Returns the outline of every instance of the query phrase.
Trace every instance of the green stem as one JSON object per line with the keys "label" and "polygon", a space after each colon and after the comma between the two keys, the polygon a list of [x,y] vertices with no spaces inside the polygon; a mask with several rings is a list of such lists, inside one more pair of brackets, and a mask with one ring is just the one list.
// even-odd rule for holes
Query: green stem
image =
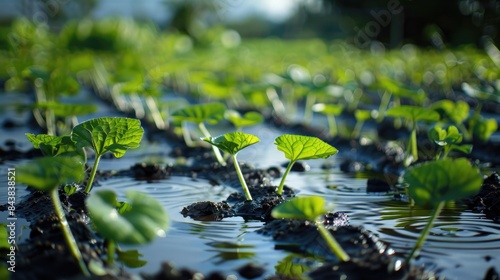
{"label": "green stem", "polygon": [[304,113],[304,121],[306,124],[310,124],[312,120],[313,114],[312,110],[313,104],[314,103],[316,99],[316,95],[314,94],[308,94],[306,98],[306,101]]}
{"label": "green stem", "polygon": [[96,158],[92,169],[91,172],[87,185],[84,191],[87,194],[89,194],[91,190],[93,182],[94,181],[100,159],[102,155],[96,155]]}
{"label": "green stem", "polygon": [[321,222],[316,222],[316,224],[318,228],[320,234],[326,242],[331,251],[342,261],[345,262],[349,261],[350,259],[349,255],[346,253],[340,245],[330,233],[324,226]]}
{"label": "green stem", "polygon": [[441,201],[434,209],[426,226],[422,232],[414,247],[406,259],[405,262],[407,264],[416,256],[423,245],[428,235],[429,234],[435,220],[439,215],[445,204],[445,202]]}
{"label": "green stem", "polygon": [[284,187],[284,183],[287,176],[295,162],[296,161],[290,161],[284,174],[283,175],[282,179],[278,188],[277,193],[279,195],[281,195]]}
{"label": "green stem", "polygon": [[108,244],[107,245],[107,259],[109,264],[115,263],[114,262],[114,258],[116,250],[116,244],[115,242],[111,240],[107,240]]}
{"label": "green stem", "polygon": [[235,155],[231,155],[231,156],[233,160],[234,166],[236,170],[238,177],[239,180],[241,184],[247,200],[252,200],[252,197],[249,190],[244,178],[241,170]]}
{"label": "green stem", "polygon": [[379,123],[382,122],[385,116],[385,111],[386,111],[390,101],[392,95],[389,91],[385,91],[381,99],[380,105],[379,106],[377,120],[375,120]]}
{"label": "green stem", "polygon": [[63,208],[59,199],[58,190],[56,187],[50,193],[56,215],[59,219],[65,240],[70,250],[70,251],[77,261],[83,274],[87,277],[90,277],[91,275],[86,266],[83,260],[83,258],[77,244],[75,239],[72,233],[65,215]]}
{"label": "green stem", "polygon": [[362,127],[364,123],[364,121],[359,121],[359,119],[356,123],[356,124],[353,130],[351,135],[351,139],[357,139],[359,137]]}
{"label": "green stem", "polygon": [[332,114],[327,114],[327,119],[329,127],[331,137],[336,137],[338,133],[337,125],[336,123],[335,116]]}
{"label": "green stem", "polygon": [[[212,149],[215,155],[217,160],[221,166],[225,166],[227,165],[221,154],[219,149],[216,146],[212,145]],[[209,138],[211,137],[211,135],[208,130],[205,126],[203,122],[202,122],[198,124],[200,130],[204,136],[204,137]]]}

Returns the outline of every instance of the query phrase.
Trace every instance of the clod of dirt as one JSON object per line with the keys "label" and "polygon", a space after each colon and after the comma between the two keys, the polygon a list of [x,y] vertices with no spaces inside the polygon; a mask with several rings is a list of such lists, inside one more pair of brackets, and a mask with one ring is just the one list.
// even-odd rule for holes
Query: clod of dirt
{"label": "clod of dirt", "polygon": [[196,220],[211,221],[217,221],[221,220],[226,217],[230,217],[234,216],[234,211],[230,205],[226,202],[218,202],[204,201],[202,202],[197,202],[185,207],[181,210],[181,214],[183,214],[185,218],[188,216]]}
{"label": "clod of dirt", "polygon": [[246,279],[254,279],[260,277],[264,274],[265,270],[264,268],[258,265],[252,263],[248,263],[237,270],[240,275]]}
{"label": "clod of dirt", "polygon": [[484,180],[480,192],[467,202],[468,206],[475,211],[484,213],[486,216],[496,222],[500,222],[500,177],[497,173],[493,173],[488,177]]}
{"label": "clod of dirt", "polygon": [[156,273],[152,275],[142,272],[141,275],[144,280],[181,280],[192,279],[215,280],[224,280],[229,279],[220,273],[214,272],[206,276],[201,273],[197,272],[193,270],[183,268],[179,269],[175,268],[172,264],[168,262],[164,262],[161,266],[160,270]]}
{"label": "clod of dirt", "polygon": [[138,180],[143,180],[150,181],[163,179],[167,178],[170,174],[170,172],[166,169],[168,168],[163,167],[158,164],[150,163],[146,163],[142,162],[144,163],[138,163],[134,165],[130,168],[133,177]]}
{"label": "clod of dirt", "polygon": [[367,188],[366,192],[369,193],[386,193],[390,191],[391,189],[390,185],[384,180],[375,178],[371,178],[367,180]]}

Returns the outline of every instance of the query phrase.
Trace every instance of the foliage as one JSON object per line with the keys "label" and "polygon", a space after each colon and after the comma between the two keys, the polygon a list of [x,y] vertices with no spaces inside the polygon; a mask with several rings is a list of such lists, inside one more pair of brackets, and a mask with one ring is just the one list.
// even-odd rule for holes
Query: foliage
{"label": "foliage", "polygon": [[100,159],[105,153],[110,152],[117,158],[123,157],[127,150],[139,147],[144,132],[139,120],[135,119],[115,117],[115,118],[104,117],[89,120],[74,127],[71,134],[71,138],[78,148],[88,147],[95,151],[96,157],[85,192],[88,193],[90,192]]}
{"label": "foliage", "polygon": [[329,210],[325,206],[325,200],[319,196],[312,196],[308,197],[298,197],[282,203],[274,208],[270,214],[275,218],[294,219],[311,221],[315,223],[321,235],[324,239],[332,252],[342,261],[349,261],[350,258],[335,239],[318,219],[322,215],[326,214]]}
{"label": "foliage", "polygon": [[328,144],[316,137],[298,135],[284,134],[275,139],[274,143],[280,151],[284,152],[286,158],[290,160],[286,170],[283,176],[277,191],[280,196],[283,190],[285,180],[292,167],[296,161],[301,160],[317,159],[321,158],[325,159],[337,153],[337,149]]}
{"label": "foliage", "polygon": [[258,137],[254,136],[254,135],[241,132],[235,132],[231,133],[227,133],[217,137],[203,138],[201,139],[220,149],[228,153],[232,156],[233,161],[236,171],[244,192],[247,200],[252,200],[252,197],[249,191],[246,183],[238,163],[236,156],[238,152],[251,145],[255,144],[260,141]]}

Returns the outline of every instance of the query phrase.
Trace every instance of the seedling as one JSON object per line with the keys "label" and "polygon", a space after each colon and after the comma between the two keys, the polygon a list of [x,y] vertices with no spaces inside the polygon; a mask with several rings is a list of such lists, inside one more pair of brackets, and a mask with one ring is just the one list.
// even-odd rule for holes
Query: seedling
{"label": "seedling", "polygon": [[83,274],[88,277],[90,274],[84,262],[80,251],[65,216],[63,208],[58,195],[58,187],[62,184],[76,182],[80,182],[83,178],[84,172],[82,163],[71,157],[44,157],[39,158],[17,167],[18,176],[16,177],[17,181],[32,187],[49,193],[54,207],[55,213],[59,220],[65,240],[71,253],[78,263]]}
{"label": "seedling", "polygon": [[[193,105],[183,108],[172,113],[172,115],[174,122],[182,122],[182,129],[185,142],[189,146],[194,146],[190,143],[192,142],[189,133],[185,127],[184,122],[192,122],[198,125],[199,128],[205,138],[210,138],[211,135],[204,123],[216,124],[224,118],[224,114],[226,109],[225,105],[221,103],[204,103],[206,104]],[[226,166],[226,163],[217,147],[212,145],[212,148],[217,160],[222,166]]]}
{"label": "seedling", "polygon": [[259,112],[248,112],[243,115],[243,116],[238,113],[237,111],[233,110],[226,110],[224,117],[228,120],[236,127],[237,131],[241,131],[243,127],[256,125],[262,122],[264,118],[263,117]]}
{"label": "seedling", "polygon": [[115,192],[111,190],[101,190],[93,193],[86,199],[86,206],[89,212],[92,224],[97,232],[105,238],[108,242],[108,262],[113,263],[117,244],[120,243],[133,245],[149,243],[158,236],[164,237],[170,222],[164,208],[159,201],[143,193],[136,191],[130,191],[126,192],[127,202],[118,202]]}
{"label": "seedling", "polygon": [[95,153],[95,161],[87,185],[85,189],[85,193],[90,193],[100,159],[105,153],[110,152],[117,158],[121,158],[126,153],[127,149],[133,149],[139,147],[144,131],[138,119],[116,117],[114,118],[104,117],[94,119],[81,123],[73,128],[71,135],[71,140],[75,143],[78,148],[90,147]]}
{"label": "seedling", "polygon": [[459,100],[455,102],[451,100],[445,99],[446,100],[441,100],[431,104],[430,109],[436,110],[437,112],[441,114],[441,119],[446,119],[450,121],[454,124],[460,129],[463,134],[463,136],[466,141],[470,141],[472,139],[472,135],[469,131],[464,124],[465,120],[468,118],[470,111],[470,106],[466,102]]}
{"label": "seedling", "polygon": [[320,219],[320,217],[330,211],[325,206],[325,199],[319,196],[312,196],[308,197],[298,197],[282,203],[277,206],[272,210],[271,215],[275,218],[293,219],[311,221],[316,225],[320,234],[327,244],[329,248],[341,261],[346,262],[350,260],[349,256],[325,227]]}
{"label": "seedling", "polygon": [[462,142],[463,136],[459,133],[458,128],[452,125],[445,129],[441,128],[441,126],[436,125],[429,130],[428,135],[431,141],[443,148],[443,152],[437,153],[437,158],[446,158],[452,150],[456,150],[468,154],[472,151],[472,145],[465,144],[463,145],[458,145]]}
{"label": "seedling", "polygon": [[254,136],[254,135],[241,132],[234,132],[232,133],[227,133],[221,136],[216,137],[202,138],[203,141],[205,141],[231,155],[238,177],[244,192],[247,200],[252,200],[252,197],[250,193],[240,168],[236,157],[237,153],[243,149],[260,141],[258,137]]}
{"label": "seedling", "polygon": [[359,137],[364,123],[371,118],[371,111],[367,110],[356,109],[354,113],[356,121],[356,124],[351,134],[351,139],[355,139]]}
{"label": "seedling", "polygon": [[402,117],[408,120],[410,123],[411,134],[409,138],[406,151],[405,166],[409,166],[413,162],[418,160],[417,133],[417,122],[420,121],[437,122],[440,118],[439,114],[435,111],[421,107],[413,106],[406,105],[406,106],[393,107],[389,109],[386,113],[387,116],[398,117]]}
{"label": "seedling", "polygon": [[467,159],[462,158],[454,160],[447,158],[446,159],[422,163],[408,168],[403,176],[404,181],[409,185],[409,192],[416,205],[431,206],[433,210],[429,220],[422,232],[414,247],[406,259],[406,263],[409,263],[411,259],[417,255],[430,231],[435,220],[443,208],[446,202],[463,198],[474,194],[478,192],[481,186],[483,179],[477,167],[473,167]]}
{"label": "seedling", "polygon": [[285,157],[290,160],[279,186],[277,190],[277,194],[281,195],[283,190],[285,180],[295,162],[299,160],[303,160],[323,158],[325,159],[337,153],[337,149],[316,137],[287,134],[285,134],[276,138],[274,142],[278,149],[279,150],[285,153]]}
{"label": "seedling", "polygon": [[335,117],[340,115],[345,107],[343,105],[335,104],[331,104],[317,103],[312,106],[312,111],[321,113],[326,114],[329,127],[330,136],[332,137],[336,137],[338,133],[337,125]]}

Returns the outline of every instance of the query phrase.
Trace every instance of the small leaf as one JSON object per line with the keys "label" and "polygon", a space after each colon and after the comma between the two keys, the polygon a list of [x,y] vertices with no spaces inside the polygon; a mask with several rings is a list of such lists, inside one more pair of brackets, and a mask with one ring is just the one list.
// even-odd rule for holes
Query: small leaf
{"label": "small leaf", "polygon": [[302,220],[315,221],[318,216],[325,214],[330,210],[325,208],[325,201],[323,197],[317,196],[310,196],[308,197],[298,197],[282,203],[277,206],[272,210],[271,215],[275,218],[295,219]]}
{"label": "small leaf", "polygon": [[221,103],[204,103],[206,104],[192,105],[188,106],[184,108],[178,110],[172,113],[173,121],[176,122],[187,121],[199,124],[200,123],[207,122],[212,124],[216,124],[224,118],[224,113],[226,109],[225,105]]}
{"label": "small leaf", "polygon": [[430,109],[414,106],[406,105],[402,105],[404,106],[393,107],[386,111],[386,116],[397,117],[401,117],[409,119],[413,121],[425,121],[432,122],[439,121],[440,117],[436,111]]}
{"label": "small leaf", "polygon": [[147,261],[139,259],[143,256],[143,255],[139,253],[139,251],[135,249],[134,250],[120,251],[118,252],[118,256],[117,260],[121,261],[124,265],[130,268],[138,268],[143,266],[147,264]]}
{"label": "small leaf", "polygon": [[482,117],[481,117],[477,119],[475,124],[473,128],[473,132],[475,136],[477,136],[480,140],[484,142],[488,140],[493,133],[498,129],[498,125],[495,119],[486,119]]}
{"label": "small leaf", "polygon": [[274,143],[280,151],[284,152],[286,158],[292,161],[323,158],[327,158],[337,153],[338,151],[337,149],[326,143],[318,138],[309,136],[294,135],[290,134],[285,134],[280,136],[275,139]]}
{"label": "small leaf", "polygon": [[73,128],[71,136],[71,139],[76,143],[77,147],[91,147],[99,156],[111,151],[116,158],[120,158],[126,153],[127,149],[137,148],[140,144],[144,132],[139,120],[135,119],[118,117],[112,118],[104,117],[88,120],[90,121],[83,122]]}
{"label": "small leaf", "polygon": [[472,195],[478,192],[481,186],[483,179],[477,167],[473,167],[468,160],[463,158],[454,160],[447,158],[442,160],[427,162],[409,167],[403,177],[405,182],[409,184],[409,191],[416,204],[421,205],[430,205],[434,206],[443,201],[452,201]]}
{"label": "small leaf", "polygon": [[231,110],[227,110],[224,115],[225,118],[231,122],[234,126],[238,128],[246,126],[252,126],[258,124],[262,122],[264,118],[263,117],[260,113],[256,112],[249,112],[245,113],[242,117],[237,111]]}
{"label": "small leaf", "polygon": [[16,168],[18,175],[16,178],[17,182],[22,183],[43,191],[50,191],[62,184],[69,183],[77,183],[83,180],[84,174],[83,164],[74,158],[70,157],[44,157],[35,159],[27,163],[21,165]]}
{"label": "small leaf", "polygon": [[36,135],[29,133],[25,134],[29,141],[33,144],[34,148],[41,150],[44,156],[49,156],[53,157],[58,156],[73,157],[77,157],[81,162],[86,163],[86,154],[83,148],[76,147],[75,143],[71,141],[70,136],[55,136],[44,134],[40,134]]}
{"label": "small leaf", "polygon": [[0,249],[4,249],[5,248],[9,249],[10,247],[10,245],[8,241],[8,235],[7,224],[3,223],[0,223]]}
{"label": "small leaf", "polygon": [[458,128],[452,125],[450,126],[445,130],[441,128],[442,127],[435,125],[437,126],[435,126],[429,130],[428,135],[430,139],[440,146],[452,145],[453,144],[458,144],[462,142],[463,137],[458,130]]}
{"label": "small leaf", "polygon": [[371,111],[367,110],[356,109],[354,113],[357,121],[365,121],[370,119],[371,117]]}
{"label": "small leaf", "polygon": [[461,124],[469,115],[470,110],[470,106],[465,102],[460,100],[455,103],[454,101],[446,99],[435,102],[431,105],[429,109],[435,110],[439,113],[444,117],[446,117],[454,123],[457,124]]}
{"label": "small leaf", "polygon": [[322,113],[326,115],[332,115],[337,116],[341,114],[345,106],[337,104],[333,104],[317,103],[312,106],[312,110],[316,112]]}
{"label": "small leaf", "polygon": [[86,202],[87,208],[90,214],[92,223],[97,231],[105,238],[124,244],[144,244],[149,242],[159,236],[164,236],[169,223],[168,217],[162,205],[155,199],[145,194],[135,191],[128,191],[126,194],[130,206],[122,213],[117,209],[120,205],[114,192],[110,190],[101,190],[93,193],[87,198]]}
{"label": "small leaf", "polygon": [[202,138],[203,141],[207,142],[228,153],[234,155],[243,149],[249,146],[259,142],[261,140],[256,136],[251,134],[240,132],[234,132],[230,133],[227,133],[223,135],[215,137]]}
{"label": "small leaf", "polygon": [[97,111],[97,106],[90,104],[68,104],[56,102],[45,102],[41,103],[37,103],[35,107],[42,109],[51,109],[56,117],[66,117],[84,115],[93,113]]}

